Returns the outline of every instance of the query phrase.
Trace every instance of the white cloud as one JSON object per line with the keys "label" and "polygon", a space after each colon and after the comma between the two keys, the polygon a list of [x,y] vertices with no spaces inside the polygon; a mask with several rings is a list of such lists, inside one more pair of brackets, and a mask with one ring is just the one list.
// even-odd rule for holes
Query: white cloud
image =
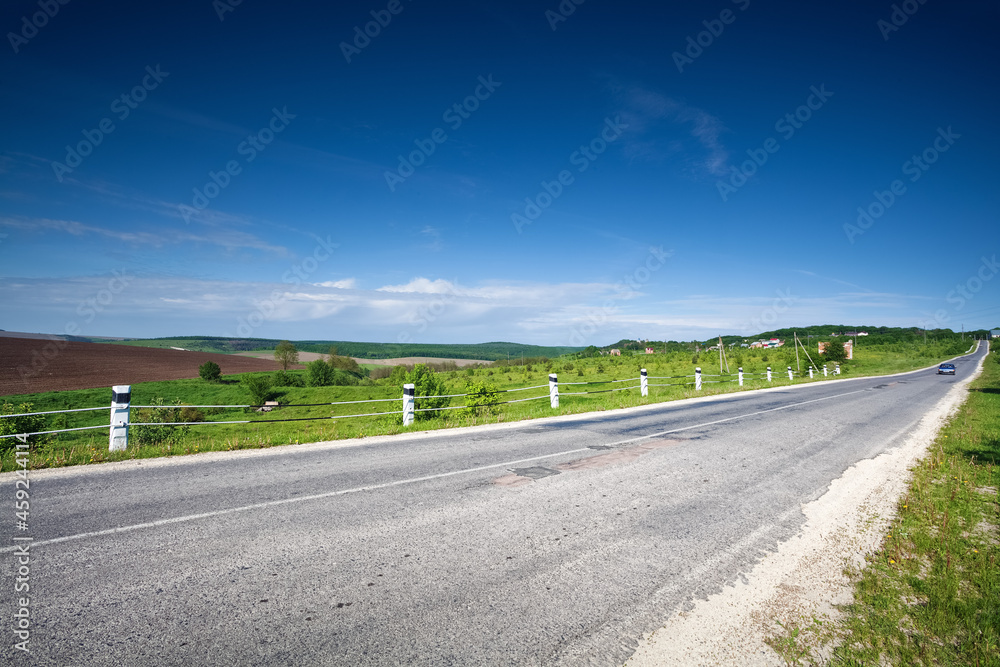
{"label": "white cloud", "polygon": [[355,289],[357,286],[357,281],[354,277],[337,281],[326,281],[313,284],[319,287],[326,287],[338,289]]}
{"label": "white cloud", "polygon": [[85,335],[155,336],[185,334],[252,336],[297,339],[337,339],[394,342],[478,342],[504,340],[554,345],[604,345],[624,337],[684,340],[745,332],[749,322],[760,321],[764,329],[816,324],[853,322],[911,326],[923,298],[896,294],[847,292],[818,296],[791,295],[790,300],[775,307],[777,295],[743,297],[711,294],[656,300],[651,296],[625,292],[608,283],[487,282],[466,287],[454,281],[416,277],[404,284],[359,290],[354,278],[315,284],[249,283],[146,276],[131,277],[125,287],[105,294],[101,309],[95,313],[85,305],[109,289],[111,274],[61,280],[16,278],[9,281],[2,294],[5,329],[62,333],[71,322]]}
{"label": "white cloud", "polygon": [[246,249],[255,249],[280,257],[288,257],[292,254],[284,247],[271,244],[251,234],[236,230],[210,230],[206,233],[197,233],[181,230],[173,230],[165,233],[136,230],[122,230],[86,224],[73,220],[65,220],[34,217],[0,217],[0,227],[15,229],[25,232],[43,233],[47,232],[67,234],[76,237],[95,236],[109,238],[131,244],[157,248],[184,243],[191,243],[218,246],[227,250]]}

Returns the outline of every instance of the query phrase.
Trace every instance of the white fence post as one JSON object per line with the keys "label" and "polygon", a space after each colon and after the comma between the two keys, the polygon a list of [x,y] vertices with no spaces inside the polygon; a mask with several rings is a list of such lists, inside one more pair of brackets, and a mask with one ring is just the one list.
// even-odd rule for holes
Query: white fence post
{"label": "white fence post", "polygon": [[698,392],[702,389],[702,381],[701,368],[696,366],[695,379],[695,387]]}
{"label": "white fence post", "polygon": [[837,363],[836,366],[835,373],[836,375],[840,375],[841,373],[841,368],[839,363]]}
{"label": "white fence post", "polygon": [[110,420],[109,451],[123,451],[127,450],[129,420],[130,398],[131,385],[117,385],[112,387],[112,398],[110,410]]}
{"label": "white fence post", "polygon": [[739,366],[738,373],[738,382],[740,387],[744,386],[743,368]]}
{"label": "white fence post", "polygon": [[403,426],[409,426],[413,423],[415,414],[414,409],[415,411],[415,384],[404,384],[403,389]]}
{"label": "white fence post", "polygon": [[559,406],[559,396],[558,389],[557,374],[551,373],[549,376],[550,402],[551,409],[557,409]]}
{"label": "white fence post", "polygon": [[828,376],[828,371],[827,366],[828,365],[824,364],[823,369],[823,374],[825,377]]}
{"label": "white fence post", "polygon": [[793,372],[790,365],[789,367],[788,365],[787,369],[789,380],[792,381],[794,380]]}
{"label": "white fence post", "polygon": [[766,375],[768,383],[772,383],[772,368],[768,365]]}
{"label": "white fence post", "polygon": [[809,366],[809,378],[812,379],[813,379],[814,375],[814,370],[812,366]]}
{"label": "white fence post", "polygon": [[641,396],[646,397],[648,396],[648,378],[647,369],[641,369],[640,382]]}

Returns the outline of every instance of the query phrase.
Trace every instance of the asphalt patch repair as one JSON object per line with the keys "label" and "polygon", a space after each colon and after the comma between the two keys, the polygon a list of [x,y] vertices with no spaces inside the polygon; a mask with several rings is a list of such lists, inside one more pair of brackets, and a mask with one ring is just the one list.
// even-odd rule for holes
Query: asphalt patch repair
{"label": "asphalt patch repair", "polygon": [[[499,486],[510,487],[522,486],[544,478],[553,476],[565,472],[600,469],[613,465],[633,462],[642,456],[652,451],[681,444],[685,440],[677,439],[656,439],[637,445],[593,456],[586,457],[549,467],[538,466],[526,468],[511,469],[509,474],[495,479],[493,483]],[[595,449],[609,449],[604,446],[595,446]]]}

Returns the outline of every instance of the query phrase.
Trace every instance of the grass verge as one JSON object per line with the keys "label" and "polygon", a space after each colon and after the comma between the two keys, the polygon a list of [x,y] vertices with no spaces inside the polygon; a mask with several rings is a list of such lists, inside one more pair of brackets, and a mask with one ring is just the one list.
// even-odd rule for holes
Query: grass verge
{"label": "grass verge", "polygon": [[821,639],[818,624],[789,626],[768,642],[789,665],[815,664],[815,647],[823,645],[832,665],[966,665],[978,667],[1000,667],[1000,436],[1000,348],[987,357],[982,374],[970,385],[969,398],[939,434],[923,460],[914,468],[911,486],[897,506],[897,515],[879,550],[867,558],[865,569],[845,573],[855,581],[854,602],[843,609],[845,617],[823,623]]}

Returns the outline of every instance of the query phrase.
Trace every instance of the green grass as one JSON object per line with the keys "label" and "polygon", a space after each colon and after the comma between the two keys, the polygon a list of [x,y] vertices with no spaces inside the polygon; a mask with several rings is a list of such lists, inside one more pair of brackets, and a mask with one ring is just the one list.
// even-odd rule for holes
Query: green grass
{"label": "green grass", "polygon": [[982,376],[972,383],[969,397],[960,411],[940,433],[927,458],[914,470],[913,484],[899,504],[897,520],[857,581],[855,599],[838,631],[841,645],[836,649],[834,665],[953,665],[1000,666],[1000,463],[1000,352],[995,351],[987,359]]}
{"label": "green grass", "polygon": [[[132,441],[127,452],[108,452],[108,435],[105,429],[58,434],[33,445],[30,466],[37,468],[273,446],[519,420],[614,409],[739,390],[735,382],[713,383],[719,371],[717,354],[706,353],[695,359],[688,353],[580,359],[563,358],[544,364],[459,370],[442,373],[448,394],[464,393],[468,381],[494,383],[500,390],[547,384],[548,372],[558,372],[560,383],[560,408],[551,410],[547,388],[501,395],[501,400],[539,396],[539,400],[508,405],[470,415],[463,410],[449,410],[404,429],[399,415],[332,420],[330,416],[401,410],[401,388],[388,380],[368,381],[359,386],[280,388],[281,404],[294,404],[389,399],[393,402],[337,406],[285,407],[265,415],[243,409],[200,409],[206,421],[252,420],[251,424],[194,425],[175,429],[170,438],[161,443],[137,447]],[[132,405],[148,405],[158,400],[187,405],[230,405],[251,403],[236,374],[224,377],[222,383],[209,383],[199,379],[135,384],[132,389]],[[888,373],[922,367],[968,349],[938,345],[926,348],[878,349],[874,347],[859,351],[858,359],[844,365],[842,377]],[[743,390],[789,385],[785,367],[796,363],[793,349],[738,351],[730,357],[731,380],[740,364],[747,373],[761,373],[770,365],[774,368],[774,382],[770,385],[760,377],[748,378]],[[680,380],[650,380],[649,397],[642,397],[638,389],[584,396],[567,396],[567,392],[627,386],[636,382],[577,387],[568,382],[594,382],[638,377],[640,367],[647,367],[650,377],[689,375],[701,364],[707,382],[699,393],[692,386],[658,387],[652,385]],[[3,397],[15,407],[26,402],[34,412],[110,405],[110,388]],[[46,416],[46,430],[107,424],[108,412],[101,411]],[[0,441],[0,471],[12,470],[16,466],[10,440]],[[317,421],[259,423],[281,418],[313,418]],[[454,398],[449,404],[461,407],[463,398]],[[136,423],[141,416],[135,408],[130,418]],[[794,382],[810,382],[807,377]],[[821,373],[814,381],[823,381]]]}

